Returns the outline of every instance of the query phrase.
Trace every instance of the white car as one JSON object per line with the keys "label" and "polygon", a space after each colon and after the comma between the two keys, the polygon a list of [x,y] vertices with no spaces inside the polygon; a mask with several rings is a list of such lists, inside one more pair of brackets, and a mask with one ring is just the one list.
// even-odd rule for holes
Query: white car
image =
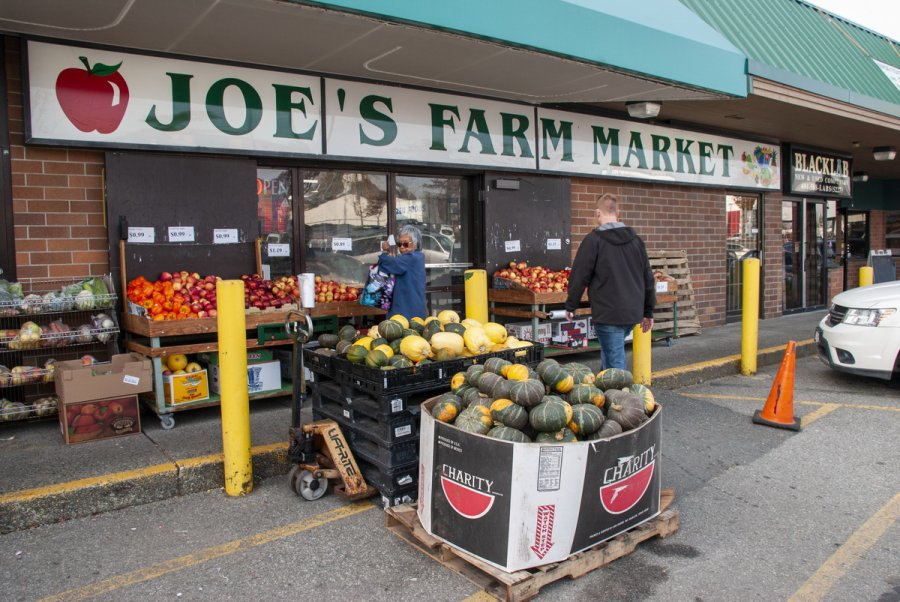
{"label": "white car", "polygon": [[815,338],[821,360],[835,370],[890,380],[894,374],[900,374],[900,281],[893,281],[849,290],[835,296],[828,316],[823,319],[816,329]]}

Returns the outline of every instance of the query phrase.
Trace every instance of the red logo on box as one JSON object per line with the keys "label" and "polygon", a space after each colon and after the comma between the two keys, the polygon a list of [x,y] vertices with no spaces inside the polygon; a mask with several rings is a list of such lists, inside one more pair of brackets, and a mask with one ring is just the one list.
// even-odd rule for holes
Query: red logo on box
{"label": "red logo on box", "polygon": [[443,492],[448,502],[455,511],[465,518],[476,519],[485,515],[492,508],[495,496],[466,486],[442,476],[441,483]]}
{"label": "red logo on box", "polygon": [[646,492],[652,477],[655,465],[655,460],[638,471],[620,480],[601,487],[600,492],[601,501],[605,510],[612,514],[620,514],[627,511],[637,504]]}

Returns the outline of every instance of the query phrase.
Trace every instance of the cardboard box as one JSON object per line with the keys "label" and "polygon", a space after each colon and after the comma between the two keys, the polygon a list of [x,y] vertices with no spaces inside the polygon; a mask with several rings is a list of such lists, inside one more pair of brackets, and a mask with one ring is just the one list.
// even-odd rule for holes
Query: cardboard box
{"label": "cardboard box", "polygon": [[[271,349],[249,349],[247,352],[247,364],[265,362],[274,360],[274,351]],[[204,352],[197,355],[198,360],[210,365],[219,365],[219,354],[215,352]]]}
{"label": "cardboard box", "polygon": [[[281,366],[279,361],[274,360],[272,361],[250,364],[247,365],[248,375],[248,390],[250,394],[262,393],[263,392],[280,389],[282,385],[281,376]],[[221,394],[220,371],[220,366],[216,364],[211,364],[208,369],[209,373],[210,385],[213,393],[217,394]]]}
{"label": "cardboard box", "polygon": [[56,364],[55,388],[57,396],[65,404],[124,396],[150,391],[153,387],[152,365],[150,360],[144,356],[136,353],[113,355],[111,362],[103,362],[85,366],[81,360],[64,361]]}
{"label": "cardboard box", "polygon": [[570,321],[555,321],[551,322],[552,330],[552,335],[551,339],[553,343],[564,345],[575,348],[582,347],[587,347],[589,339],[594,338],[592,333],[591,320],[587,318]]}
{"label": "cardboard box", "polygon": [[57,402],[61,432],[66,444],[72,444],[141,433],[138,398],[136,394],[126,396],[72,403]]}
{"label": "cardboard box", "polygon": [[550,343],[552,336],[552,327],[550,322],[539,322],[538,327],[537,339],[532,332],[532,322],[525,322],[509,323],[505,325],[508,334],[522,340],[545,343]]}
{"label": "cardboard box", "polygon": [[207,369],[183,374],[177,374],[163,375],[163,379],[165,403],[169,405],[176,405],[209,399],[209,382]]}
{"label": "cardboard box", "polygon": [[431,416],[432,399],[422,405],[420,435],[420,468],[418,514],[423,527],[430,534],[497,567],[510,572],[564,560],[572,554],[612,538],[660,514],[660,408],[639,428],[605,440],[570,443],[512,443],[462,431]]}

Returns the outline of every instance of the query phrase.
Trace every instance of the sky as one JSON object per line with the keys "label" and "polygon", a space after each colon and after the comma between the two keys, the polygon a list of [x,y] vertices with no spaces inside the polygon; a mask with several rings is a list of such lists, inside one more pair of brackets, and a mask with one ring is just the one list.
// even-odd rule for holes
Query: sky
{"label": "sky", "polygon": [[900,0],[805,0],[811,4],[818,6],[832,13],[889,37],[900,42]]}

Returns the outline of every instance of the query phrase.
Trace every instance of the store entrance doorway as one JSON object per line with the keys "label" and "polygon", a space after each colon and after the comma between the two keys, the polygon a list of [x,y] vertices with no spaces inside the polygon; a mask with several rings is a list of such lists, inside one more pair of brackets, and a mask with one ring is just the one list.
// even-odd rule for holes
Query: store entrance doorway
{"label": "store entrance doorway", "polygon": [[825,306],[827,278],[825,244],[825,202],[803,198],[802,200],[785,200],[782,205],[782,228],[784,283],[784,314],[817,309]]}
{"label": "store entrance doorway", "polygon": [[726,195],[726,322],[736,322],[742,319],[743,280],[743,266],[746,259],[759,257],[759,234],[758,221],[760,201],[758,196],[748,196]]}

